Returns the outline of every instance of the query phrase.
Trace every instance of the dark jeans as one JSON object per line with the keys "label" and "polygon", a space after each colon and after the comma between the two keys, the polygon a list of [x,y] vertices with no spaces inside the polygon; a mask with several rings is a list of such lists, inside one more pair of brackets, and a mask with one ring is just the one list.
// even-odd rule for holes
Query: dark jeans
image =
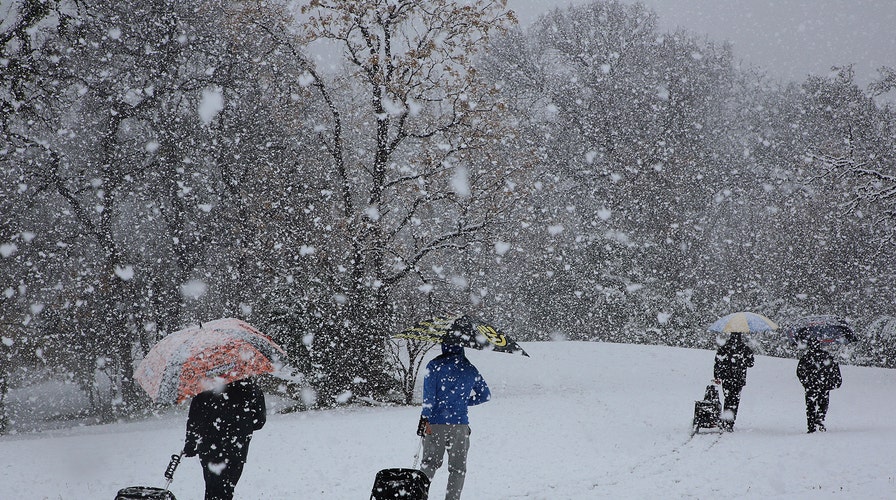
{"label": "dark jeans", "polygon": [[[724,400],[724,407],[722,419],[722,425],[729,428],[733,427],[737,415],[741,393],[743,385],[726,384],[722,384]],[[730,411],[730,416],[726,417]]]}
{"label": "dark jeans", "polygon": [[817,424],[823,424],[828,410],[829,402],[829,396],[830,392],[826,390],[814,390],[806,389],[805,394],[807,422],[809,431],[815,431]]}
{"label": "dark jeans", "polygon": [[232,500],[235,487],[241,475],[246,461],[250,438],[244,440],[237,440],[220,447],[216,450],[212,450],[210,454],[200,456],[205,483],[205,500]]}

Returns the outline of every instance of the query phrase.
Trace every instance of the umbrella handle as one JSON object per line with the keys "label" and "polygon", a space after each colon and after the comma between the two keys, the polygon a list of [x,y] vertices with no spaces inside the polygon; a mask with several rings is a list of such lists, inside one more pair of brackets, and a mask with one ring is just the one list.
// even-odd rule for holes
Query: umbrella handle
{"label": "umbrella handle", "polygon": [[165,490],[167,491],[170,485],[173,480],[174,473],[178,466],[180,462],[184,452],[182,451],[177,455],[172,455],[168,465],[164,473],[166,480]]}

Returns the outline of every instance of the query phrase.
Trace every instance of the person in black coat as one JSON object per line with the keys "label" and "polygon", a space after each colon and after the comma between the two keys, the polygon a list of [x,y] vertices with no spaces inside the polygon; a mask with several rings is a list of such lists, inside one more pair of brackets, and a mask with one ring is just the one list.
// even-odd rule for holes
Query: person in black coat
{"label": "person in black coat", "polygon": [[195,396],[191,403],[188,416],[184,455],[188,457],[198,455],[202,464],[205,483],[205,500],[231,500],[246,461],[249,444],[253,432],[262,428],[266,421],[266,407],[263,393],[252,381],[245,379],[229,383],[221,390],[205,391]]}
{"label": "person in black coat", "polygon": [[817,430],[825,431],[824,422],[828,408],[830,391],[840,387],[843,382],[839,365],[830,354],[823,349],[820,342],[813,338],[807,341],[807,350],[798,362],[797,371],[797,376],[805,390],[805,397],[808,433],[812,433]]}
{"label": "person in black coat", "polygon": [[732,432],[738,410],[741,392],[746,383],[746,373],[748,368],[754,366],[754,355],[752,349],[744,343],[741,333],[733,332],[727,342],[718,349],[715,357],[714,374],[716,381],[722,385],[724,398],[724,409],[722,417],[722,429]]}

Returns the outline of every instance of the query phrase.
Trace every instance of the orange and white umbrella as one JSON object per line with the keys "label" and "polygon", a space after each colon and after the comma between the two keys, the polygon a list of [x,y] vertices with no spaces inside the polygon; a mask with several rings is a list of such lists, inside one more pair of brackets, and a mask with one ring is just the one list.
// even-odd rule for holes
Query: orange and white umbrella
{"label": "orange and white umbrella", "polygon": [[155,345],[141,362],[135,372],[135,379],[155,403],[179,403],[201,392],[241,379],[274,371],[274,362],[281,356],[285,356],[285,351],[268,337],[244,321],[232,318],[213,321],[171,333]]}

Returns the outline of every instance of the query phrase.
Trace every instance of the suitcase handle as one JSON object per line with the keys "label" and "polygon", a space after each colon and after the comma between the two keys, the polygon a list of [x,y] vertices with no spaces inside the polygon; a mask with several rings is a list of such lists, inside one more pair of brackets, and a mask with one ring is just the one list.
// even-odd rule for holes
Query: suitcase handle
{"label": "suitcase handle", "polygon": [[180,454],[176,455],[172,455],[168,465],[165,470],[164,475],[167,481],[165,487],[167,491],[173,479],[174,474],[181,460],[183,454],[183,450]]}
{"label": "suitcase handle", "polygon": [[424,438],[422,435],[419,440],[419,442],[416,453],[415,453],[413,461],[413,469],[418,469],[418,464],[423,448]]}

